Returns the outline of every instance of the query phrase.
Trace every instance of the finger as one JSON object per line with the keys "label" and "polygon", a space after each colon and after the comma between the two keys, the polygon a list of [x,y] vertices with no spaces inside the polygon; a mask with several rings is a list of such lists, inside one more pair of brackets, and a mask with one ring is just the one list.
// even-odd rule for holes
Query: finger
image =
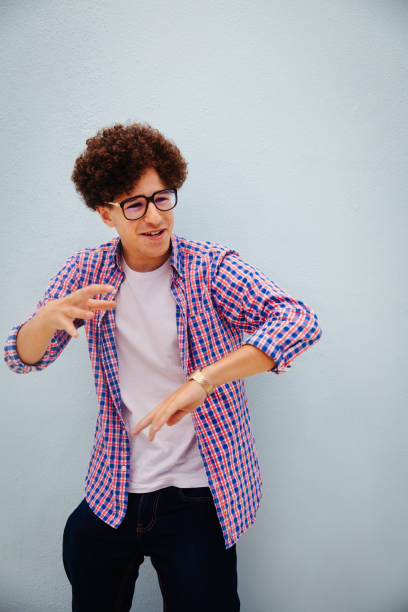
{"label": "finger", "polygon": [[65,326],[60,328],[65,330],[72,337],[78,337],[79,333],[75,326],[73,324],[71,320],[67,318],[65,318]]}
{"label": "finger", "polygon": [[152,415],[148,415],[142,419],[136,426],[132,432],[133,435],[137,435],[151,423],[153,417]]}
{"label": "finger", "polygon": [[151,426],[149,432],[148,437],[148,441],[153,441],[156,433],[157,433],[160,428]]}
{"label": "finger", "polygon": [[180,411],[178,411],[175,413],[168,419],[167,424],[168,426],[172,426],[179,422],[185,415],[187,413]]}
{"label": "finger", "polygon": [[116,301],[100,300],[88,298],[87,305],[90,307],[88,308],[105,310],[113,309],[116,305]]}
{"label": "finger", "polygon": [[64,312],[68,316],[72,319],[78,318],[81,319],[91,319],[93,318],[95,313],[89,310],[87,310],[77,307],[73,306],[69,306],[71,307],[66,308]]}
{"label": "finger", "polygon": [[77,293],[82,294],[88,297],[102,293],[104,294],[109,293],[115,291],[115,287],[111,285],[103,284],[91,284],[78,290]]}
{"label": "finger", "polygon": [[151,429],[155,432],[159,430],[168,420],[172,415],[173,411],[172,411],[168,409],[166,411],[160,414],[156,417],[153,420]]}
{"label": "finger", "polygon": [[174,409],[168,408],[162,411],[153,417],[149,434],[149,441],[153,440],[155,435],[173,414]]}

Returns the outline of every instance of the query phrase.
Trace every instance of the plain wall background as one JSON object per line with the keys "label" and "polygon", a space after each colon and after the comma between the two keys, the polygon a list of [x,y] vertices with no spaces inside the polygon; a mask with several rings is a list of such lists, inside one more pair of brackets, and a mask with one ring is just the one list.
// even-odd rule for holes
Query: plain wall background
{"label": "plain wall background", "polygon": [[[406,261],[408,3],[400,1],[237,1],[192,3],[187,1],[11,1],[1,3],[1,63],[2,73],[1,334],[5,341],[11,327],[31,312],[55,272],[73,251],[107,241],[115,234],[84,206],[69,179],[75,159],[98,129],[118,122],[147,121],[177,143],[190,166],[175,214],[175,232],[191,239],[216,241],[229,246],[318,313],[323,333],[321,341],[294,361],[291,371],[279,376],[264,373],[246,380],[254,432],[265,488],[256,523],[238,540],[238,583],[243,612],[402,612],[408,610],[408,430],[405,334],[407,330]],[[2,612],[65,612],[70,610],[70,587],[62,567],[61,544],[65,520],[81,499],[97,413],[97,403],[83,328],[55,363],[43,372],[21,376],[0,368],[2,391],[0,434],[1,487],[0,556],[0,608]],[[163,605],[156,575],[147,557],[136,585],[133,609],[155,612]]]}

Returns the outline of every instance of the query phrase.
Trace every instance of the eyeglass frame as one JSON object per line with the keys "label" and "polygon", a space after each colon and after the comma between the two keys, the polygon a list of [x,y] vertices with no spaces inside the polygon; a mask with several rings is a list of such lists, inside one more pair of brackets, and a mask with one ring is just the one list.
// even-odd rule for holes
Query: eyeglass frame
{"label": "eyeglass frame", "polygon": [[[167,212],[173,209],[177,205],[178,199],[177,188],[164,188],[166,189],[159,190],[155,192],[150,196],[146,196],[142,194],[133,196],[125,199],[120,202],[105,202],[105,204],[116,206],[121,208],[124,216],[127,220],[134,221],[141,219],[147,213],[148,207],[150,202],[153,202],[159,212]],[[139,217],[135,219],[130,219],[126,217],[124,209],[124,205],[128,202],[142,197],[146,200],[145,209],[144,213]],[[171,208],[164,210],[159,209],[154,200],[156,195],[166,191],[173,191],[175,195],[175,204]]]}

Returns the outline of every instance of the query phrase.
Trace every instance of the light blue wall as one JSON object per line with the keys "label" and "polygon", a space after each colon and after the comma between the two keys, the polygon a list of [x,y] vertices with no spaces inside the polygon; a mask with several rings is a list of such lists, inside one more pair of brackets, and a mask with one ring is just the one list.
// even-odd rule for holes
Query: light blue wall
{"label": "light blue wall", "polygon": [[[189,238],[217,241],[237,249],[242,256],[316,311],[324,334],[320,342],[297,359],[290,372],[280,376],[264,374],[246,379],[253,425],[265,489],[256,523],[237,543],[241,612],[401,612],[408,609],[408,415],[406,409],[406,261],[408,4],[403,2],[337,1],[170,2],[9,0],[1,3],[2,110],[1,335],[5,339],[11,327],[29,314],[57,269],[75,250],[107,241],[114,235],[79,199],[70,180],[74,160],[97,129],[123,121],[147,121],[177,143],[190,165],[175,216],[175,232]],[[0,607],[3,612],[70,611],[70,590],[61,561],[62,532],[67,516],[80,501],[93,436],[97,404],[83,330],[48,370],[27,376],[1,368],[0,458],[2,469],[0,539]],[[161,597],[155,572],[147,558],[137,582],[133,609],[155,612],[161,608]]]}

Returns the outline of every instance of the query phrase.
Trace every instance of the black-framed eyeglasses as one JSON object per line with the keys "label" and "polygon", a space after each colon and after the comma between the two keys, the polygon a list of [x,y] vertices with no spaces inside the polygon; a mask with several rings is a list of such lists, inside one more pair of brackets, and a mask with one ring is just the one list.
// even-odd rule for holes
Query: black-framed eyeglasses
{"label": "black-framed eyeglasses", "polygon": [[163,211],[168,211],[175,207],[177,203],[177,189],[173,188],[156,191],[149,197],[142,195],[136,195],[119,202],[105,202],[108,204],[121,207],[121,208],[126,219],[131,220],[135,220],[144,216],[147,211],[148,204],[152,201],[158,210]]}

